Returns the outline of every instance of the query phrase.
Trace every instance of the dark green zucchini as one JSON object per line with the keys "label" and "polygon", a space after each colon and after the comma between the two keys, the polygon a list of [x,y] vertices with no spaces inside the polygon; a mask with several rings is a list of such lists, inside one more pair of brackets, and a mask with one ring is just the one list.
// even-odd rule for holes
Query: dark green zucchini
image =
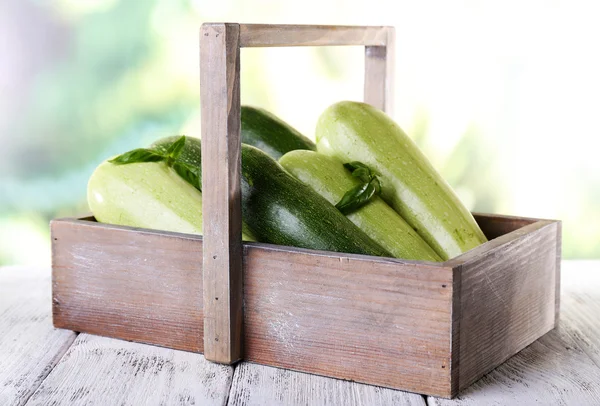
{"label": "dark green zucchini", "polygon": [[311,188],[292,176],[277,162],[262,151],[254,147],[242,143],[242,207],[244,220],[258,240],[275,244],[321,250],[391,257],[390,253],[370,238],[349,220],[330,203]]}
{"label": "dark green zucchini", "polygon": [[[242,176],[241,180],[242,196],[243,225],[245,234],[250,235],[258,241],[313,249],[391,257],[392,255],[365,234],[325,199],[288,173],[273,159],[261,150],[242,143]],[[188,137],[179,157],[188,163],[200,166],[200,140]],[[156,142],[151,146],[165,152],[179,137],[167,137]]]}
{"label": "dark green zucchini", "polygon": [[290,151],[299,149],[316,151],[316,144],[298,131],[271,113],[263,109],[249,106],[241,106],[241,133],[242,143],[254,146],[265,152],[273,158],[277,160],[286,153]]}

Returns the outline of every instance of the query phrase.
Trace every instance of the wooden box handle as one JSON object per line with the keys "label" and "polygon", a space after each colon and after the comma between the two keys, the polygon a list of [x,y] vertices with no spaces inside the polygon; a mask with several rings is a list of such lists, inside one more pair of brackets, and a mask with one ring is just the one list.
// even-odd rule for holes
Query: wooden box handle
{"label": "wooden box handle", "polygon": [[393,27],[294,25],[275,25],[220,23],[204,23],[201,28],[200,39],[200,80],[201,102],[203,219],[203,289],[204,325],[204,354],[207,360],[227,364],[234,363],[242,358],[243,299],[242,288],[241,192],[240,187],[241,160],[240,119],[240,47],[327,46],[356,45],[365,46],[364,101],[389,113],[392,109],[392,94],[393,90],[395,33]]}

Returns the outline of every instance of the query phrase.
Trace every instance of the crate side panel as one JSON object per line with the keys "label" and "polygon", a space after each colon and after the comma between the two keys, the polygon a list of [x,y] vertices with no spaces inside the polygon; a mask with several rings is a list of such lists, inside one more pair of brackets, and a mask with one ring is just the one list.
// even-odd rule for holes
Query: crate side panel
{"label": "crate side panel", "polygon": [[539,221],[538,219],[518,217],[512,216],[491,214],[473,213],[475,219],[481,229],[489,240],[491,240],[511,232]]}
{"label": "crate side panel", "polygon": [[202,351],[203,322],[202,303],[202,240],[181,237],[171,233],[151,232],[114,227],[84,221],[53,221],[52,226],[53,260],[53,317],[55,326],[72,330],[198,352]]}
{"label": "crate side panel", "polygon": [[245,323],[245,359],[263,364],[416,392],[444,396],[450,395],[450,359],[452,284],[452,269],[418,264],[404,264],[339,255],[314,255],[290,249],[286,251],[247,246],[244,267]]}
{"label": "crate side panel", "polygon": [[541,221],[530,225],[511,235],[502,236],[508,241],[462,265],[460,271],[461,284],[460,301],[460,339],[458,379],[460,389],[466,387],[553,328],[555,320],[556,258],[556,222]]}

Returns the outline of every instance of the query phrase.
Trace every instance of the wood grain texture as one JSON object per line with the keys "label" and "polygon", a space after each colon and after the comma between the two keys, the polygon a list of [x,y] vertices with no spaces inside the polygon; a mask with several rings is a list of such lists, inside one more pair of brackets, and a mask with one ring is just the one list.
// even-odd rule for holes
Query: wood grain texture
{"label": "wood grain texture", "polygon": [[538,221],[487,243],[463,255],[466,262],[459,266],[460,279],[459,368],[453,372],[453,380],[458,379],[455,389],[466,387],[553,328],[555,324],[556,279],[556,222]]}
{"label": "wood grain texture", "polygon": [[17,405],[24,405],[64,354],[77,335],[70,331],[53,329],[49,311],[51,306],[50,289],[50,271],[46,268],[5,267],[0,269],[0,405],[6,406]]}
{"label": "wood grain texture", "polygon": [[241,359],[242,318],[242,274],[241,199],[240,176],[241,171],[240,106],[240,67],[239,24],[203,24],[201,32],[200,57],[200,70],[202,133],[202,161],[203,219],[204,251],[203,261],[204,305],[204,352],[207,359],[217,362],[230,364]]}
{"label": "wood grain texture", "polygon": [[62,360],[54,369],[30,399],[27,405],[217,405],[224,405],[228,396],[234,368],[206,361],[202,355],[139,344],[84,334],[80,334]]}
{"label": "wood grain texture", "polygon": [[245,359],[269,365],[422,393],[430,393],[448,396],[450,392],[449,364],[452,286],[452,269],[439,266],[404,262],[354,255],[310,252],[306,250],[291,252],[285,247],[256,248],[250,243],[246,248],[244,264],[245,324]]}
{"label": "wood grain texture", "polygon": [[447,406],[482,406],[491,405],[498,406],[509,405],[513,406],[546,405],[582,405],[590,406],[600,404],[600,370],[577,345],[568,331],[568,323],[563,320],[559,328],[550,332],[461,392],[455,400],[448,400],[429,397],[428,405]]}
{"label": "wood grain texture", "polygon": [[512,216],[495,214],[491,214],[473,213],[474,218],[488,239],[491,240],[521,228],[539,221],[539,219]]}
{"label": "wood grain texture", "polygon": [[203,351],[202,273],[202,245],[198,236],[146,230],[66,219],[53,221],[51,225],[53,282],[53,318],[56,327],[193,351]]}
{"label": "wood grain texture", "polygon": [[600,261],[568,261],[563,263],[563,273],[562,312],[560,326],[532,344],[465,390],[454,400],[428,398],[428,404],[441,406],[498,405],[600,405],[600,326],[597,315],[600,311]]}
{"label": "wood grain texture", "polygon": [[[540,221],[497,238],[446,263],[429,263],[315,251],[257,243],[244,243],[244,358],[258,363],[422,393],[449,396],[543,334],[554,325],[554,310],[550,314],[545,310],[555,302],[556,222]],[[65,220],[52,223],[55,257],[55,322],[65,328],[202,352],[202,271],[197,269],[196,259],[202,256],[202,237],[98,224],[90,221]]]}
{"label": "wood grain texture", "polygon": [[236,367],[229,397],[229,406],[257,406],[268,405],[303,406],[307,405],[316,406],[324,405],[369,406],[425,406],[424,398],[420,395],[414,394],[324,377],[244,362]]}
{"label": "wood grain texture", "polygon": [[561,276],[562,254],[562,221],[557,221],[556,226],[556,251],[555,288],[555,326],[559,326],[558,325],[560,318],[561,289]]}
{"label": "wood grain texture", "polygon": [[594,362],[600,369],[600,320],[598,316],[600,312],[600,261],[569,261],[564,264],[562,302],[562,318],[567,319],[573,331],[572,336],[579,346]]}
{"label": "wood grain texture", "polygon": [[387,27],[361,26],[338,26],[316,25],[280,25],[258,24],[240,24],[240,47],[273,47],[296,46],[329,46],[350,45],[383,46],[387,44]]}
{"label": "wood grain texture", "polygon": [[390,115],[393,114],[393,108],[395,65],[395,31],[393,27],[386,27],[387,38],[385,46],[365,46],[365,53],[364,95],[364,101],[369,104],[384,111]]}

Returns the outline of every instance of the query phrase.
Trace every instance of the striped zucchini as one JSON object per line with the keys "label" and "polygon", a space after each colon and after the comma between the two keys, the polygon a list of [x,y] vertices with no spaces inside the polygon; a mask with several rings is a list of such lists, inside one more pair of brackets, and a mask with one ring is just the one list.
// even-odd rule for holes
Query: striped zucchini
{"label": "striped zucchini", "polygon": [[319,152],[337,157],[345,162],[354,161],[361,161],[376,171],[380,177],[382,188],[382,196],[421,236],[444,260],[454,257],[487,241],[472,215],[464,206],[453,191],[414,143],[391,118],[381,111],[365,103],[351,102],[338,102],[330,107],[320,116],[316,129],[317,147]]}
{"label": "striped zucchini", "polygon": [[[374,240],[398,258],[433,261],[441,261],[441,259],[431,247],[405,222],[403,218],[382,200],[379,196],[375,196],[366,205],[347,215],[347,218]],[[332,204],[339,202],[347,191],[358,185],[360,181],[351,175],[349,171],[344,168],[343,163],[336,158],[317,153],[312,151],[297,150],[286,153],[279,161],[284,168],[299,180],[308,185]]]}

